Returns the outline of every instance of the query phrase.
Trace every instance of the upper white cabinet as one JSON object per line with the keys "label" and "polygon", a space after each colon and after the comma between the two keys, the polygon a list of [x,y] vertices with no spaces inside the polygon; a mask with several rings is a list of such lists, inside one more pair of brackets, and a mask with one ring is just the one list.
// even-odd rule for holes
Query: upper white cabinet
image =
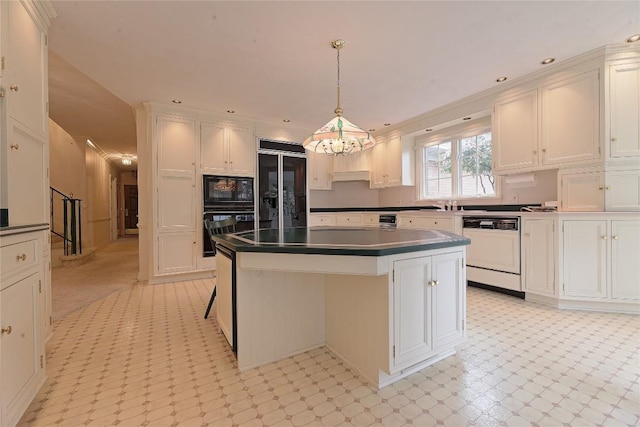
{"label": "upper white cabinet", "polygon": [[609,152],[611,158],[623,158],[633,156],[640,156],[640,61],[633,61],[610,65],[608,69],[609,73],[608,102],[608,121],[609,125],[608,130]]}
{"label": "upper white cabinet", "polygon": [[551,219],[523,219],[523,234],[521,242],[522,247],[523,291],[550,296],[556,296],[555,277],[556,265],[555,220]]}
{"label": "upper white cabinet", "polygon": [[331,190],[331,173],[333,156],[322,153],[317,153],[307,150],[306,155],[307,155],[308,185],[310,190]]}
{"label": "upper white cabinet", "polygon": [[592,169],[581,169],[563,171],[558,175],[560,190],[560,210],[566,212],[592,212],[607,211],[611,212],[640,211],[640,171],[636,169],[613,168],[606,171],[600,168]]}
{"label": "upper white cabinet", "polygon": [[219,124],[202,122],[200,128],[200,166],[203,174],[218,174],[238,176],[254,176],[256,160],[256,140],[253,130]]}
{"label": "upper white cabinet", "polygon": [[496,102],[493,108],[492,124],[493,142],[494,171],[498,172],[537,166],[540,154],[538,132],[538,90],[532,90],[519,95]]}
{"label": "upper white cabinet", "polygon": [[541,122],[542,162],[549,165],[571,163],[593,160],[600,158],[599,141],[600,137],[599,114],[600,109],[599,70],[594,70],[541,86]]}
{"label": "upper white cabinet", "polygon": [[178,116],[156,115],[155,135],[157,154],[157,174],[155,182],[157,187],[156,222],[156,251],[154,272],[158,274],[172,273],[195,270],[196,266],[196,228],[197,208],[201,204],[196,196],[196,163],[195,120]]}
{"label": "upper white cabinet", "polygon": [[332,173],[331,172],[332,181],[370,180],[371,160],[371,149],[348,155],[339,155],[333,156]]}
{"label": "upper white cabinet", "polygon": [[409,145],[403,141],[401,135],[393,135],[387,138],[380,138],[377,143],[372,149],[372,170],[370,188],[381,188],[413,184],[413,151]]}

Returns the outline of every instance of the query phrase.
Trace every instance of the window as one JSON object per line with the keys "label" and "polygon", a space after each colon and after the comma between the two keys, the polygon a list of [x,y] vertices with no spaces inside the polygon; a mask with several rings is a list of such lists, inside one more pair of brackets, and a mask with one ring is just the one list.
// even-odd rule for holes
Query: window
{"label": "window", "polygon": [[439,136],[425,141],[422,145],[422,174],[421,199],[492,197],[496,195],[495,179],[492,172],[492,148],[491,129],[485,126],[481,127],[471,127],[454,129]]}

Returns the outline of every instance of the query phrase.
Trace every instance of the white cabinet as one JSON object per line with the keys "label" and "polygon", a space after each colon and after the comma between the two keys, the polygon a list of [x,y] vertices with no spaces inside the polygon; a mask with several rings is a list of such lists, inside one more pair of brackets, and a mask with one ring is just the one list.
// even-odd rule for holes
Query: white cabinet
{"label": "white cabinet", "polygon": [[612,169],[605,171],[601,169],[569,170],[561,172],[558,176],[560,189],[560,210],[566,212],[600,212],[605,210],[611,212],[640,211],[640,169]]}
{"label": "white cabinet", "polygon": [[465,335],[464,330],[465,307],[463,258],[461,251],[453,253],[408,259],[394,262],[393,269],[393,356],[392,370],[399,370],[427,359],[444,347],[452,345],[463,340]]}
{"label": "white cabinet", "polygon": [[611,292],[611,298],[618,300],[640,300],[640,269],[638,265],[638,256],[640,253],[640,220],[611,220],[611,270],[610,274]]}
{"label": "white cabinet", "polygon": [[42,231],[0,237],[1,274],[0,302],[0,425],[7,426],[16,424],[45,380],[44,359],[43,321],[41,308],[43,304],[41,266],[42,258]]}
{"label": "white cabinet", "polygon": [[605,200],[605,211],[640,211],[640,169],[634,170],[610,170],[605,173],[605,188],[604,192]]}
{"label": "white cabinet", "polygon": [[216,289],[216,302],[217,306],[216,311],[216,318],[222,332],[229,344],[234,348],[233,331],[234,331],[233,314],[233,289],[234,271],[235,267],[232,258],[218,251],[216,255],[217,276]]}
{"label": "white cabinet", "polygon": [[156,115],[157,176],[155,181],[157,186],[156,225],[156,242],[155,273],[160,274],[190,271],[196,269],[196,210],[200,204],[196,196],[195,147],[195,121],[178,116]]}
{"label": "white cabinet", "polygon": [[415,228],[429,230],[434,229],[454,232],[454,220],[453,215],[449,216],[440,215],[436,216],[408,215],[399,215],[397,219],[398,227],[407,228]]}
{"label": "white cabinet", "polygon": [[239,176],[255,176],[256,157],[257,149],[253,130],[218,124],[202,122],[200,128],[200,163],[201,171],[206,174],[219,174]]}
{"label": "white cabinet", "polygon": [[332,181],[370,180],[371,158],[371,149],[362,151],[349,155],[341,155],[333,156],[332,173]]}
{"label": "white cabinet", "polygon": [[309,217],[309,226],[336,226],[336,214],[311,213]]}
{"label": "white cabinet", "polygon": [[377,143],[372,149],[372,168],[370,188],[381,188],[405,185],[413,185],[413,152],[409,144],[403,141],[401,135],[393,135],[386,139],[380,138]]}
{"label": "white cabinet", "polygon": [[47,21],[50,16],[39,3],[17,2],[2,2],[3,28],[2,38],[3,54],[3,86],[5,95],[0,112],[2,124],[0,131],[1,146],[0,153],[2,164],[0,168],[0,207],[8,207],[9,217],[9,225],[22,225],[48,222],[48,181],[47,174],[48,166],[47,60],[46,31]]}
{"label": "white cabinet", "polygon": [[492,124],[493,144],[494,172],[499,172],[533,167],[539,165],[538,110],[538,90],[532,90],[516,96],[496,102],[493,108]]}
{"label": "white cabinet", "polygon": [[523,219],[522,255],[523,283],[523,291],[550,296],[556,296],[555,277],[556,256],[555,231],[555,220],[549,219]]}
{"label": "white cabinet", "polygon": [[541,86],[541,123],[542,163],[548,165],[552,165],[589,161],[600,158],[600,123],[599,70],[594,70]]}
{"label": "white cabinet", "polygon": [[595,219],[591,220],[563,220],[563,287],[565,296],[587,299],[626,301],[640,301],[640,269],[638,269],[638,256],[640,252],[640,220],[610,219]]}
{"label": "white cabinet", "polygon": [[611,158],[640,157],[640,62],[633,61],[610,65],[608,69],[609,84],[608,113],[609,125],[608,130],[609,152]]}
{"label": "white cabinet", "polygon": [[358,226],[362,225],[362,214],[358,213],[335,213],[336,221],[336,226]]}
{"label": "white cabinet", "polygon": [[333,156],[322,153],[315,153],[307,150],[308,181],[309,189],[312,190],[331,190],[331,175]]}

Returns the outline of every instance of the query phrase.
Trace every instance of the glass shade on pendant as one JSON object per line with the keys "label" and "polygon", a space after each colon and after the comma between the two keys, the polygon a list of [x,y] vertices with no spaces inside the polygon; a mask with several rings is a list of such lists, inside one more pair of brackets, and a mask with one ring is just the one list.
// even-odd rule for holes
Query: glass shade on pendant
{"label": "glass shade on pendant", "polygon": [[337,116],[316,131],[303,142],[303,146],[308,150],[315,152],[337,155],[340,154],[346,155],[367,149],[373,147],[376,143],[375,139],[367,132],[358,127],[342,116]]}

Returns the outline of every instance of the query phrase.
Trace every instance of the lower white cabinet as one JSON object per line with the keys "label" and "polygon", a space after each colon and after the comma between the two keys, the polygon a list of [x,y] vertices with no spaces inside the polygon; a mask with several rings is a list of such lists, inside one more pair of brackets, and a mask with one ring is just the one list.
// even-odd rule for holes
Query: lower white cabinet
{"label": "lower white cabinet", "polygon": [[434,229],[454,232],[455,224],[453,215],[447,217],[443,215],[435,216],[411,215],[399,215],[397,220],[398,224],[398,227],[424,229],[429,230]]}
{"label": "lower white cabinet", "polygon": [[44,308],[47,303],[42,299],[50,297],[43,293],[43,280],[48,273],[42,271],[42,231],[37,231],[0,237],[0,284],[0,426],[15,426],[46,379],[44,365]]}
{"label": "lower white cabinet", "polygon": [[562,221],[563,234],[562,243],[563,256],[562,261],[563,274],[562,272],[563,295],[567,297],[605,301],[627,301],[632,302],[640,300],[640,270],[638,266],[638,255],[640,251],[640,220],[608,219],[572,219]]}
{"label": "lower white cabinet", "polygon": [[522,249],[522,266],[523,276],[522,280],[524,292],[552,296],[556,295],[555,279],[557,250],[556,252],[555,220],[551,219],[524,219],[522,222],[523,233],[521,241]]}
{"label": "lower white cabinet", "polygon": [[565,212],[599,212],[606,211],[611,212],[640,211],[640,169],[615,169],[606,171],[600,170],[592,170],[563,172],[559,174],[560,188],[560,209]]}
{"label": "lower white cabinet", "polygon": [[453,346],[464,339],[465,297],[463,257],[462,252],[456,252],[445,254],[394,261],[393,272],[393,353],[392,371],[405,368],[436,355],[441,348]]}
{"label": "lower white cabinet", "polygon": [[335,213],[336,221],[336,226],[361,226],[363,223],[362,214],[358,213]]}
{"label": "lower white cabinet", "polygon": [[218,250],[216,254],[217,277],[216,280],[216,299],[217,307],[216,311],[217,315],[216,319],[224,336],[232,347],[235,348],[233,337],[234,333],[233,308],[233,292],[234,268],[232,254],[228,255],[223,254],[222,250]]}

